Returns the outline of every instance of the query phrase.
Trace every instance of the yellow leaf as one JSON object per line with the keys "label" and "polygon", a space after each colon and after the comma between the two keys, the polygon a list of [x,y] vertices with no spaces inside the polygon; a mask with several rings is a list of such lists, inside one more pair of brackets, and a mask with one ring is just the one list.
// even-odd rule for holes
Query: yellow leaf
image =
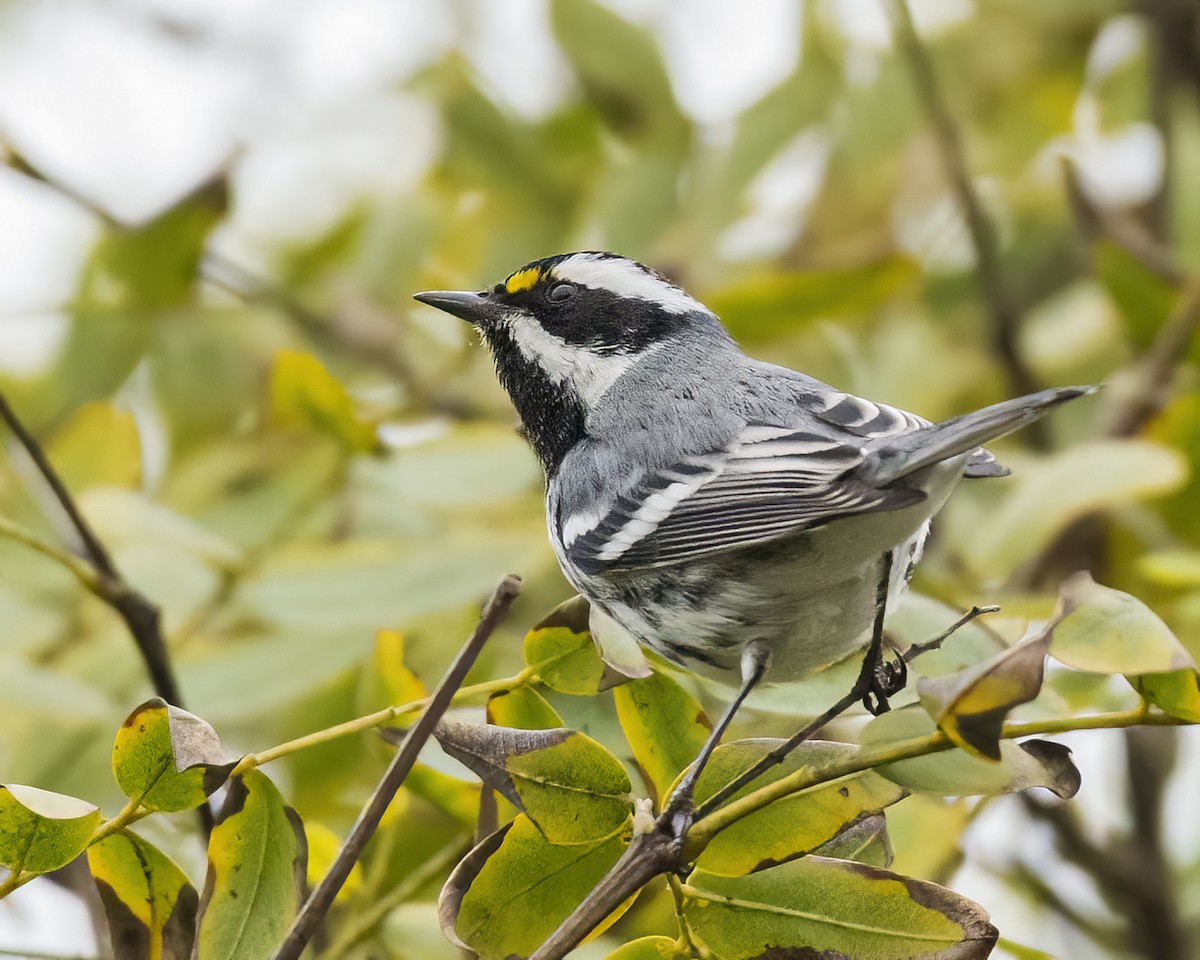
{"label": "yellow leaf", "polygon": [[348,393],[316,357],[296,351],[282,350],[277,354],[270,381],[270,408],[272,419],[281,426],[307,428],[331,437],[352,453],[372,453],[380,448],[376,430],[376,423],[358,414]]}

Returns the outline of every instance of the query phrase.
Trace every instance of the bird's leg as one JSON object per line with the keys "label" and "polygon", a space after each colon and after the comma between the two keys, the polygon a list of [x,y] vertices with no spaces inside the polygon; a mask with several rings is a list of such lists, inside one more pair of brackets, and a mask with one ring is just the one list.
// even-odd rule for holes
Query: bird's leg
{"label": "bird's leg", "polygon": [[889,710],[888,698],[902,690],[907,682],[907,664],[904,658],[893,661],[885,661],[883,657],[884,622],[894,556],[890,550],[882,555],[881,575],[877,585],[875,604],[875,616],[871,640],[854,691],[860,698],[865,708],[873,715],[877,716]]}
{"label": "bird's leg", "polygon": [[668,829],[671,835],[682,840],[693,821],[695,812],[694,801],[695,786],[709,759],[744,701],[761,680],[770,661],[770,649],[760,641],[753,641],[744,648],[741,660],[742,683],[737,693],[713,728],[694,761],[665,802],[663,811],[659,818],[660,827]]}

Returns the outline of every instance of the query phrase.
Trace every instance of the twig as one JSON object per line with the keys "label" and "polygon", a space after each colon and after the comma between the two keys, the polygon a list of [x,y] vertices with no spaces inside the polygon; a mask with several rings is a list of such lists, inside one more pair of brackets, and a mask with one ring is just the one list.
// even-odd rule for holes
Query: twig
{"label": "twig", "polygon": [[1108,425],[1107,434],[1116,437],[1132,437],[1162,410],[1170,396],[1173,370],[1187,352],[1200,324],[1200,282],[1193,282],[1187,286],[1177,307],[1158,332],[1133,371],[1134,383],[1124,403],[1115,410]]}
{"label": "twig", "polygon": [[[584,900],[528,960],[560,960],[621,903],[653,877],[680,869],[697,858],[717,834],[732,824],[782,798],[887,764],[954,749],[954,744],[939,730],[925,736],[858,749],[817,769],[805,767],[747,794],[695,822],[682,843],[663,831],[661,823],[652,831],[635,837],[629,848]],[[1143,704],[1131,710],[1006,724],[1000,733],[1003,740],[1088,729],[1116,729],[1142,725],[1179,726],[1188,722],[1160,713],[1149,713]]]}
{"label": "twig", "polygon": [[979,617],[999,612],[1001,608],[997,605],[987,605],[983,606],[974,606],[948,627],[930,640],[911,645],[900,657],[906,664],[928,652],[939,649],[946,640],[956,632]]}
{"label": "twig", "polygon": [[338,852],[328,872],[299,911],[275,955],[273,960],[298,960],[344,883],[366,844],[375,831],[386,809],[410,771],[420,750],[449,706],[452,699],[485,643],[502,620],[521,589],[521,579],[509,574],[498,586],[487,603],[476,627],[434,692],[423,712],[407,733],[384,775]]}
{"label": "twig", "polygon": [[141,654],[156,693],[173,705],[183,706],[162,633],[159,610],[124,580],[108,551],[89,525],[39,444],[16,415],[4,395],[0,393],[0,416],[28,454],[55,496],[81,541],[83,553],[96,571],[95,593],[122,617]]}
{"label": "twig", "polygon": [[[1004,277],[996,236],[970,176],[958,130],[943,99],[927,52],[914,26],[906,0],[892,0],[888,7],[893,30],[899,48],[909,63],[919,95],[934,130],[946,172],[956,193],[968,227],[976,257],[977,274],[988,308],[994,344],[1012,390],[1019,395],[1036,391],[1035,381],[1020,356],[1017,339],[1020,317],[1015,298]],[[1040,433],[1030,433],[1033,439],[1040,443]]]}
{"label": "twig", "polygon": [[659,829],[636,836],[616,863],[593,888],[579,905],[530,956],[528,960],[559,960],[577,945],[614,910],[656,876],[671,871],[678,866],[681,854],[680,841]]}

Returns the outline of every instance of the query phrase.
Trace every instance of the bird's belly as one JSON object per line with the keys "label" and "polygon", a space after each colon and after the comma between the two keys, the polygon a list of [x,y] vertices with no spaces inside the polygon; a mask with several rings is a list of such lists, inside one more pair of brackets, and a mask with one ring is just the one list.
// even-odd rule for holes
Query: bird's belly
{"label": "bird's belly", "polygon": [[762,640],[771,648],[771,658],[765,679],[770,683],[801,679],[866,646],[874,619],[876,595],[883,553],[896,541],[888,607],[893,610],[928,531],[924,516],[916,516],[889,531],[867,528],[866,535],[882,542],[866,544],[853,523],[840,523],[768,544],[681,566],[639,570],[634,578],[607,578],[587,585],[594,601],[643,644],[667,659],[703,675],[735,684],[738,680],[742,650],[749,641]]}

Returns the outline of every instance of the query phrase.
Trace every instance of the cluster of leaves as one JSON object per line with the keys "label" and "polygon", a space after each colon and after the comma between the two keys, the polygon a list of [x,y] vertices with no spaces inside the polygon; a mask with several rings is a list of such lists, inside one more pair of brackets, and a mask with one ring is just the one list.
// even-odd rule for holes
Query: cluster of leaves
{"label": "cluster of leaves", "polygon": [[[1158,617],[1133,598],[1079,575],[1063,586],[1058,614],[1040,632],[953,673],[920,677],[919,702],[869,721],[856,743],[810,741],[693,826],[685,843],[686,881],[674,881],[679,936],[657,934],[633,940],[611,954],[615,958],[709,956],[748,960],[771,948],[808,948],[853,957],[987,956],[997,937],[982,908],[936,884],[892,873],[885,810],[914,792],[938,795],[991,795],[1042,786],[1066,799],[1081,782],[1066,748],[1022,734],[1134,722],[1200,722],[1200,676],[1192,659]],[[446,936],[485,959],[531,955],[618,861],[635,835],[653,828],[655,803],[660,806],[710,731],[700,703],[660,666],[640,680],[616,675],[600,660],[587,629],[588,607],[577,597],[530,630],[523,643],[526,667],[508,682],[459,691],[470,699],[489,689],[486,725],[443,720],[435,733],[442,748],[510,804],[508,821],[463,857],[444,885],[438,911]],[[15,783],[0,788],[0,864],[9,869],[0,894],[85,855],[108,918],[116,959],[271,957],[304,896],[309,844],[299,817],[253,760],[230,754],[208,722],[155,698],[134,710],[119,728],[112,751],[112,775],[129,802],[107,821],[93,803]],[[195,809],[221,786],[225,795],[208,846],[208,875],[200,898],[182,869],[129,825],[149,815]],[[569,728],[542,692],[593,698],[610,687],[640,790],[619,757],[593,738]],[[1053,697],[1078,687],[1077,671],[1097,677],[1123,673],[1142,700],[1120,712],[1080,718]],[[699,804],[779,744],[762,738],[722,744],[696,786]],[[392,689],[422,702],[424,690],[404,666],[398,636],[384,632],[378,644]],[[427,792],[463,820],[473,817],[472,800],[442,788]],[[1075,669],[1061,672],[1042,690],[1045,653]],[[411,709],[401,705],[386,715],[367,718],[374,727]],[[1014,723],[1009,716],[1024,705],[1035,719]],[[632,897],[598,926],[609,927],[632,903]],[[298,750],[337,732],[317,731]]]}
{"label": "cluster of leaves", "polygon": [[[128,580],[159,606],[187,705],[217,725],[236,754],[418,698],[415,676],[435,676],[477,599],[504,568],[527,573],[526,623],[565,595],[544,535],[537,466],[511,431],[511,412],[482,355],[410,305],[412,290],[493,282],[525,259],[586,244],[615,248],[666,269],[719,312],[748,351],[938,419],[1010,394],[975,283],[908,66],[899,52],[847,39],[833,4],[805,3],[797,66],[716,135],[681,109],[653,34],[592,0],[551,0],[549,26],[570,70],[562,100],[537,119],[508,112],[455,52],[383,94],[419,98],[436,113],[441,135],[433,165],[409,194],[358,197],[322,235],[238,235],[264,265],[261,276],[214,253],[214,231],[239,233],[227,182],[237,180],[241,208],[256,202],[239,160],[144,223],[119,223],[98,211],[95,242],[59,319],[62,341],[38,368],[0,374],[0,384],[39,437]],[[1193,655],[1200,651],[1200,405],[1194,391],[1165,394],[1161,413],[1107,437],[1107,420],[1144,384],[1143,363],[1192,294],[1187,275],[1200,265],[1200,198],[1191,164],[1200,136],[1192,101],[1173,95],[1150,117],[1158,45],[1144,9],[1114,0],[1009,0],[928,39],[970,171],[987,179],[1000,263],[1021,317],[1018,355],[1039,383],[1115,381],[1047,427],[1047,451],[997,449],[1013,478],[962,487],[943,515],[915,587],[967,606],[1001,583],[1006,612],[1048,617],[1053,599],[1035,589],[1079,565],[1154,606]],[[0,461],[0,513],[25,540],[0,546],[0,740],[9,777],[108,805],[118,798],[107,768],[112,729],[147,688],[126,635],[70,567],[26,551],[61,536],[19,456]],[[340,953],[443,949],[428,899],[475,826],[475,788],[419,765],[329,918]],[[1071,194],[1044,161],[1072,139],[1077,117],[1094,117],[1104,138],[1163,117],[1166,180],[1159,195],[1175,234],[1153,231],[1176,263],[1165,271],[1130,245],[1108,215]],[[305,820],[313,876],[319,876],[385,759],[377,744],[318,739],[308,749],[282,753],[270,773]],[[902,873],[943,881],[968,812],[914,796],[898,806],[889,826]],[[811,203],[759,252],[730,249],[779,199],[770,189],[804,144],[825,157]],[[1012,883],[1092,937],[1072,953],[1118,951],[1124,929],[1142,924],[1126,888],[1099,913],[1022,878],[1016,862]],[[1133,709],[1088,675],[1050,670],[1038,697],[1017,713],[1052,724],[1072,711]],[[979,750],[999,720],[960,678],[925,693],[946,737]],[[1178,655],[1148,663],[1105,644],[1114,658],[1092,668],[1123,672],[1177,713],[1193,692]],[[540,685],[543,700],[620,756],[632,749],[595,699]],[[916,663],[933,680],[984,662],[1000,648],[976,627]],[[669,924],[670,903],[647,894],[606,935],[608,942]],[[952,613],[919,597],[897,613],[897,630],[914,643],[941,628]],[[480,665],[489,678],[517,669],[518,635],[502,631]],[[185,867],[198,852],[194,836],[156,830],[154,818],[143,835]],[[1042,761],[1004,744],[1001,764],[971,767],[972,777],[1020,763],[1028,783],[1047,778]],[[833,701],[850,679],[834,672],[786,698],[817,706]],[[660,795],[687,752],[681,746],[660,762],[638,756]],[[1200,352],[1184,343],[1174,380],[1193,384]],[[536,704],[526,675],[495,707]],[[927,735],[931,721],[910,708],[886,720]],[[398,634],[381,626],[404,628],[413,673],[399,668]],[[906,769],[934,769],[958,754],[908,760]],[[787,734],[783,720],[758,717],[763,733]],[[1165,389],[1171,372],[1150,366],[1151,387]],[[213,42],[199,30],[188,42],[198,56]],[[1052,877],[1055,858],[1038,855],[1038,876]],[[931,794],[956,792],[952,768]],[[1094,875],[1104,851],[1077,864]]]}

